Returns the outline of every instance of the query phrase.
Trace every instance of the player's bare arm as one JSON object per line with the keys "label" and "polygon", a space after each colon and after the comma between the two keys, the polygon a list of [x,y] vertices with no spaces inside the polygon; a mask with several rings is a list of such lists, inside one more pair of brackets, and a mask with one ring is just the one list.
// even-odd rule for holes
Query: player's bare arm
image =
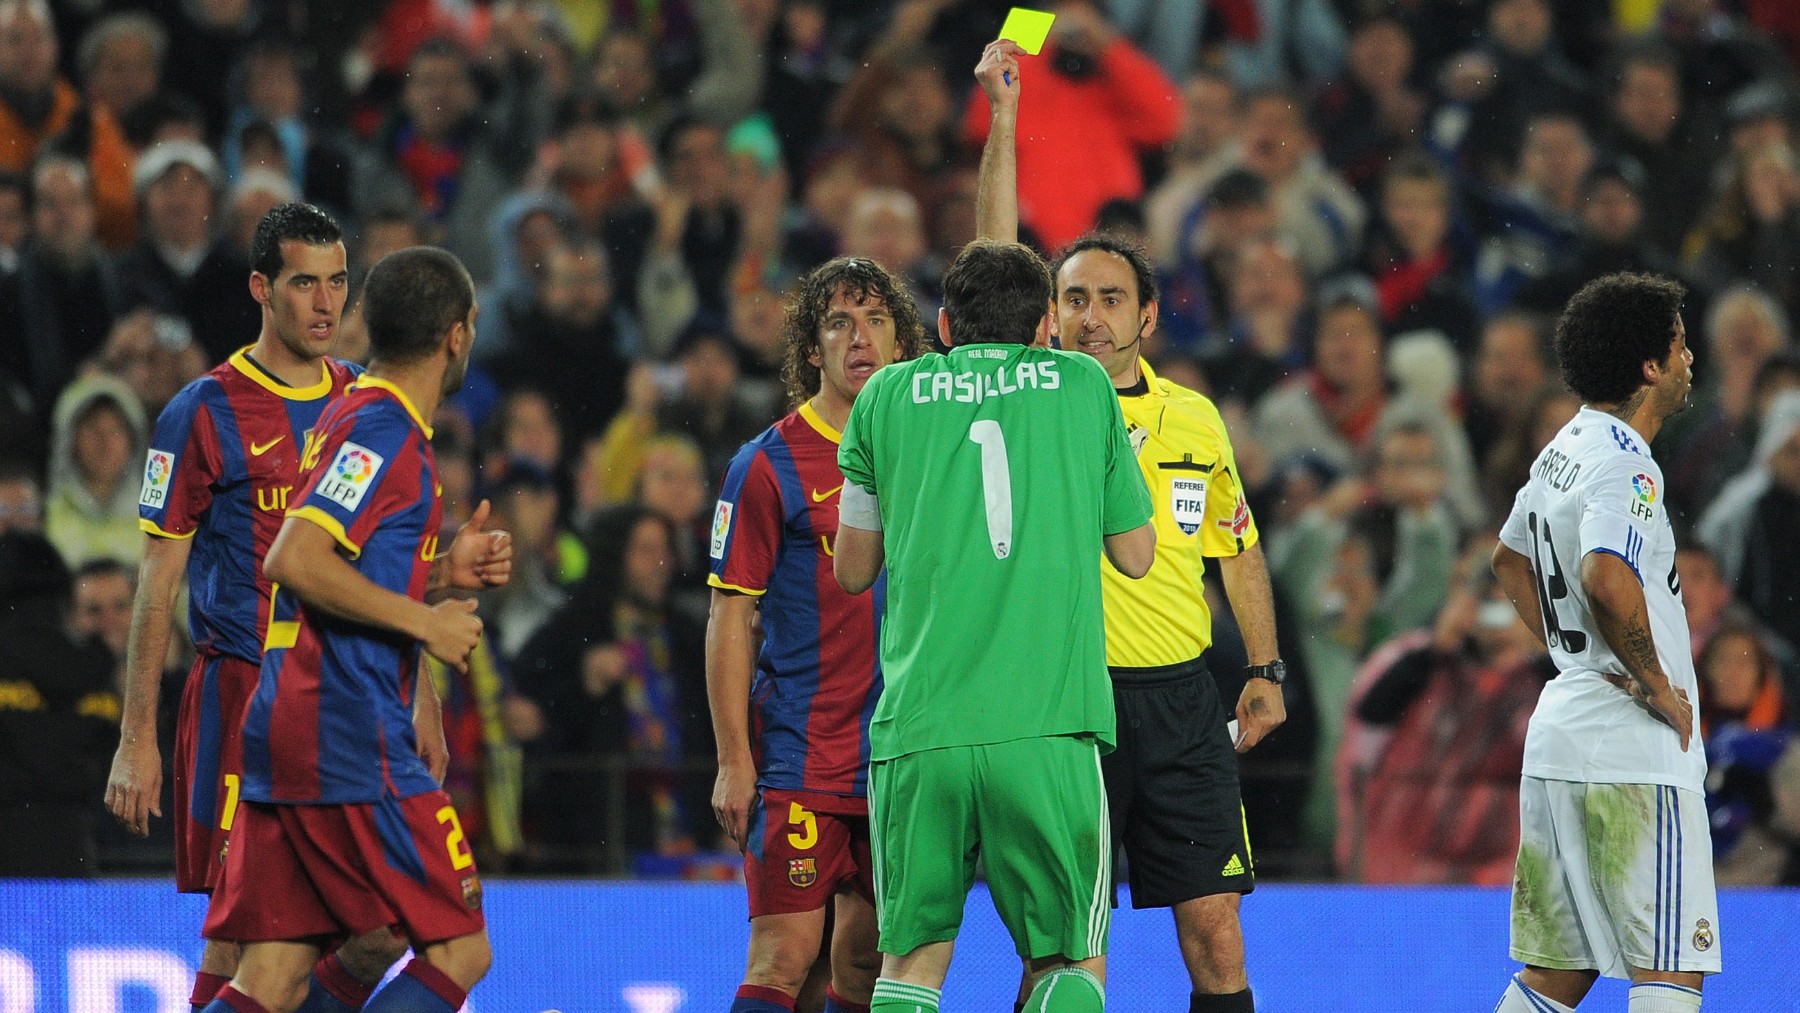
{"label": "player's bare arm", "polygon": [[990,104],[990,127],[979,167],[976,201],[976,236],[1007,242],[1017,242],[1018,220],[1016,141],[1018,104],[1020,95],[1020,57],[1027,55],[1014,41],[1001,39],[988,44],[974,73]]}
{"label": "player's bare arm", "polygon": [[161,817],[160,796],[162,767],[156,725],[162,672],[173,627],[175,608],[193,539],[149,536],[142,562],[129,637],[120,742],[113,761],[105,795],[106,808],[132,833],[147,837],[149,816]]}
{"label": "player's bare arm", "polygon": [[1103,543],[1107,558],[1119,572],[1131,579],[1140,579],[1147,574],[1154,560],[1156,537],[1152,521],[1122,533],[1105,536]]}
{"label": "player's bare arm", "polygon": [[390,630],[420,641],[428,653],[461,672],[467,672],[468,657],[479,640],[483,622],[473,614],[476,604],[474,600],[449,600],[432,606],[384,589],[365,578],[342,557],[333,534],[303,517],[288,517],[264,560],[264,574],[298,596],[309,607],[328,614]]}
{"label": "player's bare arm", "polygon": [[854,595],[863,593],[873,586],[885,562],[885,553],[882,532],[865,530],[840,523],[833,561],[834,574],[840,586],[848,593]]}
{"label": "player's bare arm", "polygon": [[746,594],[713,589],[706,638],[706,680],[719,768],[711,802],[718,822],[741,851],[747,846],[747,825],[756,794],[757,775],[749,736],[749,697],[755,660],[754,626],[760,599]]}
{"label": "player's bare arm", "polygon": [[513,554],[510,532],[484,530],[491,509],[490,501],[483,499],[467,522],[460,527],[448,551],[440,554],[433,560],[426,592],[428,602],[434,603],[453,590],[473,591],[506,585],[511,576]]}
{"label": "player's bare arm", "polygon": [[1582,560],[1580,576],[1602,638],[1626,667],[1630,678],[1608,676],[1672,727],[1680,737],[1682,751],[1688,750],[1692,727],[1692,707],[1685,692],[1671,684],[1658,659],[1648,617],[1648,610],[1638,577],[1625,561],[1610,553],[1590,552]]}
{"label": "player's bare arm", "polygon": [[[1267,665],[1279,658],[1271,583],[1262,547],[1258,543],[1233,556],[1218,559],[1225,592],[1245,642],[1249,665]],[[1235,748],[1240,754],[1254,747],[1268,734],[1286,721],[1285,702],[1281,686],[1265,678],[1246,679],[1235,713],[1239,731]]]}
{"label": "player's bare arm", "polygon": [[415,684],[413,719],[419,754],[424,761],[433,779],[442,785],[447,774],[450,759],[442,718],[442,705],[425,659],[421,658]]}
{"label": "player's bare arm", "polygon": [[1542,646],[1548,648],[1536,580],[1527,557],[1499,542],[1491,558],[1491,569],[1511,602],[1516,612]]}

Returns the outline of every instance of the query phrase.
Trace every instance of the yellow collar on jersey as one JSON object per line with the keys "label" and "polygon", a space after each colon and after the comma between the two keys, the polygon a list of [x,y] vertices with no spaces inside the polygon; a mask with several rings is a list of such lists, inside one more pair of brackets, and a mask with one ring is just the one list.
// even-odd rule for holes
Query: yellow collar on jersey
{"label": "yellow collar on jersey", "polygon": [[798,413],[802,418],[818,432],[834,444],[841,444],[842,434],[823,419],[813,407],[810,400],[801,404]]}
{"label": "yellow collar on jersey", "polygon": [[390,382],[365,372],[350,385],[350,389],[367,388],[378,388],[388,392],[398,399],[428,440],[433,437],[433,428],[426,421],[405,392],[397,386]]}
{"label": "yellow collar on jersey", "polygon": [[328,394],[331,388],[331,377],[328,365],[324,361],[320,363],[321,377],[317,383],[304,387],[295,387],[281,383],[258,364],[248,357],[252,345],[241,348],[232,354],[228,360],[232,367],[259,385],[278,396],[288,400],[303,401],[315,400]]}

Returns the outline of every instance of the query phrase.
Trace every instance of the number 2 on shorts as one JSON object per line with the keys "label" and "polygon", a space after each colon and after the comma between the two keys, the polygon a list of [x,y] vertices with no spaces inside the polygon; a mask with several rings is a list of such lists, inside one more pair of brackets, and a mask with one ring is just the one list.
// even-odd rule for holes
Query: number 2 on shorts
{"label": "number 2 on shorts", "polygon": [[978,419],[970,424],[969,439],[981,447],[981,468],[987,529],[995,557],[1004,560],[1010,554],[1013,525],[1010,469],[1004,437],[998,421]]}
{"label": "number 2 on shorts", "polygon": [[452,868],[458,870],[466,868],[475,863],[466,841],[466,837],[454,808],[448,805],[439,809],[435,814],[437,822],[449,825],[450,829],[446,837],[446,847],[452,863]]}

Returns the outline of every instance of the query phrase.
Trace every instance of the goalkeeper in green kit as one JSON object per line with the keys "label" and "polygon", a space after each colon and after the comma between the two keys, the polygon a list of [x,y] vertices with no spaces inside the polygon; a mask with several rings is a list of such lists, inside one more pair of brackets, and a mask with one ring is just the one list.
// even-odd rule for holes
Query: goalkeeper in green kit
{"label": "goalkeeper in green kit", "polygon": [[1025,246],[978,240],[964,249],[945,275],[939,334],[951,351],[888,366],[871,377],[851,412],[838,455],[845,484],[833,568],[845,590],[861,594],[887,565],[886,607],[879,645],[886,686],[871,723],[870,811],[875,885],[883,962],[870,1013],[935,1013],[978,857],[984,861],[995,907],[1036,979],[1026,1010],[1082,1013],[1103,1008],[1104,957],[1110,914],[1110,832],[1098,757],[1114,745],[1114,711],[1105,661],[1099,558],[1102,552],[1128,577],[1142,577],[1155,556],[1151,500],[1129,444],[1112,382],[1091,356],[1045,349],[1052,290],[1048,267]]}

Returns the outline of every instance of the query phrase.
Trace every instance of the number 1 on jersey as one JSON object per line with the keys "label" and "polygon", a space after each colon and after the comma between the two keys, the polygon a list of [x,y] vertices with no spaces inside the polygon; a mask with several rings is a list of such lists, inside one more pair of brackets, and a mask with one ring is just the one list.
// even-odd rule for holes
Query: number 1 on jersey
{"label": "number 1 on jersey", "polygon": [[969,439],[981,447],[981,468],[986,519],[989,538],[996,558],[1005,560],[1010,554],[1013,524],[1010,470],[1005,441],[999,422],[992,420],[977,420],[970,424]]}

